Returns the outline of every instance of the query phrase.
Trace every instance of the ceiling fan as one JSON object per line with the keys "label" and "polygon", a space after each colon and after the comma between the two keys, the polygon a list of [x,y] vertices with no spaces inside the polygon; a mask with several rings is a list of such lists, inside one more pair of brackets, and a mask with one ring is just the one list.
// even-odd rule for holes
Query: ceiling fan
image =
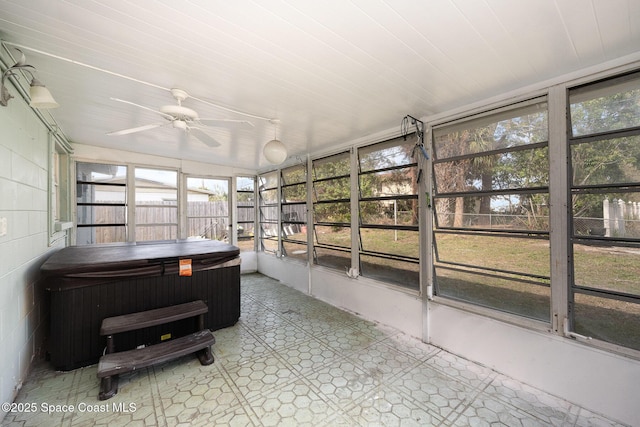
{"label": "ceiling fan", "polygon": [[251,122],[244,120],[218,119],[208,118],[200,118],[197,112],[189,108],[182,106],[182,101],[190,97],[184,90],[173,88],[170,92],[177,101],[177,105],[167,105],[163,106],[158,110],[128,101],[116,98],[111,98],[112,100],[132,105],[158,114],[163,117],[165,121],[107,133],[110,136],[117,136],[140,132],[163,126],[169,126],[183,130],[210,147],[216,147],[221,144],[201,129],[203,128],[223,125],[226,123],[236,123],[253,126]]}

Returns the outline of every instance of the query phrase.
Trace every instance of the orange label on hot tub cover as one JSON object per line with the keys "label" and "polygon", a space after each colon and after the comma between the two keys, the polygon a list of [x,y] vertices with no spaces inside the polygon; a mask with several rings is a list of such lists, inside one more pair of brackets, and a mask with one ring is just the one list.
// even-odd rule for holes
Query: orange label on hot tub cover
{"label": "orange label on hot tub cover", "polygon": [[182,276],[192,276],[192,260],[190,259],[180,259],[179,262],[179,275]]}

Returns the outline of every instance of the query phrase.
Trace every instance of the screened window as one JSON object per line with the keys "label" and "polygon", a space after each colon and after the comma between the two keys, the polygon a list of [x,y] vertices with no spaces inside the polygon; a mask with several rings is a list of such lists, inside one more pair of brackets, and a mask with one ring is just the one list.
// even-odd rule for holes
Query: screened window
{"label": "screened window", "polygon": [[136,241],[174,240],[178,238],[178,201],[177,192],[178,176],[177,171],[140,168],[135,167],[135,221],[136,227],[135,231]]}
{"label": "screened window", "polygon": [[540,98],[439,127],[433,130],[434,224],[434,247],[435,291],[437,295],[549,322],[550,311],[549,186],[548,123],[546,99]]}
{"label": "screened window", "polygon": [[314,248],[313,259],[315,264],[343,270],[351,268],[351,218],[350,195],[350,156],[349,151],[331,156],[314,160],[312,164],[314,227]]}
{"label": "screened window", "polygon": [[258,176],[259,192],[259,210],[260,214],[259,218],[260,232],[260,251],[275,253],[279,251],[278,232],[278,171],[273,171]]}
{"label": "screened window", "polygon": [[241,251],[255,251],[255,177],[236,177],[237,204],[237,245]]}
{"label": "screened window", "polygon": [[228,179],[216,179],[200,177],[187,177],[187,237],[192,238],[196,237],[229,242],[229,236],[228,236],[230,220],[229,215],[229,183]]}
{"label": "screened window", "polygon": [[281,222],[283,253],[286,257],[296,258],[307,261],[307,212],[306,203],[307,193],[306,184],[307,180],[306,173],[306,165],[302,164],[282,169],[281,172]]}
{"label": "screened window", "polygon": [[76,209],[77,223],[76,244],[80,245],[104,243],[123,242],[127,241],[127,166],[119,165],[77,162],[76,167]]}
{"label": "screened window", "polygon": [[569,91],[570,116],[569,120],[570,182],[572,277],[569,310],[573,332],[640,351],[640,76],[640,72],[574,88]]}
{"label": "screened window", "polygon": [[417,165],[412,157],[414,142],[400,138],[358,149],[359,179],[359,229],[360,271],[361,275],[393,283],[414,289],[419,289],[419,262],[418,199]]}

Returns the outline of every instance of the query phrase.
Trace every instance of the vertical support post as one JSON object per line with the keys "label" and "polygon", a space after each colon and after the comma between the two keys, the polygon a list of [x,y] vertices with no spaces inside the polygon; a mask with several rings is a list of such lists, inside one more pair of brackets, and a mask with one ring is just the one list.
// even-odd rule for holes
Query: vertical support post
{"label": "vertical support post", "polygon": [[114,342],[113,335],[108,335],[106,339],[106,353],[109,354],[115,352]]}
{"label": "vertical support post", "polygon": [[359,265],[360,267],[360,256],[359,252],[360,242],[360,232],[359,227],[360,223],[359,200],[359,178],[358,174],[359,170],[359,164],[357,152],[357,149],[351,147],[350,154],[350,196],[351,219],[351,266],[350,277],[355,278],[360,274]]}
{"label": "vertical support post", "polygon": [[569,203],[571,196],[569,188],[570,176],[567,136],[567,119],[568,115],[567,90],[565,86],[559,85],[550,88],[548,96],[549,138],[549,171],[550,225],[549,233],[550,251],[551,304],[550,322],[554,333],[563,336],[563,319],[568,318],[571,323],[571,317],[569,312],[570,288],[572,281],[572,269],[570,239],[572,231],[570,217],[571,207]]}

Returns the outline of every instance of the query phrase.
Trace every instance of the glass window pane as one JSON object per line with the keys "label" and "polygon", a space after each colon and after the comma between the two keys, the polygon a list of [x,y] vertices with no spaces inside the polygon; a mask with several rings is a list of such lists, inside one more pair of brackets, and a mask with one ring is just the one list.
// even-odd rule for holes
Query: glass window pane
{"label": "glass window pane", "polygon": [[350,157],[348,152],[344,152],[336,155],[314,160],[312,164],[313,178],[315,180],[339,176],[350,175]]}
{"label": "glass window pane", "polygon": [[[277,229],[267,229],[263,236],[269,236],[271,237],[265,237],[260,240],[262,247],[262,251],[274,253],[278,250],[278,243],[277,236],[271,236],[269,235],[275,231],[277,234]],[[274,225],[274,228],[277,228],[277,225]]]}
{"label": "glass window pane", "polygon": [[216,240],[229,241],[229,181],[225,179],[216,179],[197,177],[187,177],[187,237],[199,237]]}
{"label": "glass window pane", "polygon": [[572,175],[573,186],[618,184],[635,182],[640,184],[640,134],[629,137],[608,139],[575,145],[571,145]]}
{"label": "glass window pane", "polygon": [[359,181],[360,197],[364,198],[377,197],[382,197],[394,195],[413,195],[417,194],[418,190],[417,176],[418,172],[416,167],[408,167],[394,170],[371,173],[363,174],[359,176]]}
{"label": "glass window pane", "polygon": [[484,235],[476,235],[452,233],[436,233],[437,262],[456,263],[480,267],[534,275],[546,277],[550,277],[550,256],[549,241],[545,239],[530,239],[519,237],[511,237]]}
{"label": "glass window pane", "polygon": [[342,251],[329,248],[316,246],[314,249],[314,263],[318,265],[337,269],[343,272],[347,270],[351,267],[351,256],[349,250]]}
{"label": "glass window pane", "polygon": [[139,225],[136,226],[136,241],[152,241],[173,240],[177,239],[177,225],[155,225],[155,224],[151,226]]}
{"label": "glass window pane", "polygon": [[282,175],[282,184],[287,185],[301,183],[306,183],[306,165],[302,164],[286,168],[281,171]]}
{"label": "glass window pane", "polygon": [[77,203],[116,204],[126,204],[126,186],[118,186],[94,184],[77,184]]}
{"label": "glass window pane", "polygon": [[305,204],[294,204],[290,205],[282,205],[282,222],[298,222],[307,223],[307,213]]}
{"label": "glass window pane", "polygon": [[240,249],[241,252],[250,251],[255,251],[255,217],[256,213],[255,206],[255,184],[254,177],[244,177],[240,176],[236,178],[237,200],[236,208],[237,224],[237,239],[236,244]]}
{"label": "glass window pane", "polygon": [[[360,230],[360,235],[362,243],[362,250],[367,251],[412,258],[417,261],[419,258],[419,235],[418,231],[397,230],[369,229],[364,228]],[[383,259],[379,262],[383,263]]]}
{"label": "glass window pane", "polygon": [[283,243],[284,255],[289,258],[299,259],[300,260],[307,261],[307,252],[306,239],[303,244],[295,242],[285,241]]}
{"label": "glass window pane", "polygon": [[571,124],[570,128],[574,137],[606,132],[640,126],[640,74],[635,74],[584,86],[570,91],[570,102]]}
{"label": "glass window pane", "polygon": [[350,224],[351,218],[351,210],[350,203],[346,202],[340,202],[338,203],[320,203],[314,204],[314,217],[316,223],[331,223]]}
{"label": "glass window pane", "polygon": [[417,226],[419,221],[418,212],[418,198],[412,199],[397,199],[360,202],[360,215],[362,225],[386,225],[391,227],[399,225],[404,226]]}
{"label": "glass window pane", "polygon": [[360,258],[361,268],[361,275],[367,277],[415,290],[419,290],[419,264],[400,260],[387,259],[375,256],[370,256],[362,254]]}
{"label": "glass window pane", "polygon": [[112,224],[126,225],[126,206],[102,206],[98,205],[82,206],[77,206],[77,221],[78,225],[88,225]]}
{"label": "glass window pane", "polygon": [[448,125],[438,129],[434,129],[434,146],[437,160],[507,148],[548,141],[548,118],[546,101],[534,100],[521,107],[516,108],[508,107],[497,112],[480,116],[475,119],[462,121],[456,124]]}
{"label": "glass window pane", "polygon": [[[568,140],[570,153],[572,224],[572,252],[573,280],[570,297],[572,304],[573,328],[575,332],[605,341],[635,349],[640,349],[640,267],[640,192],[635,188],[640,182],[640,72],[571,89],[569,94],[571,115],[569,126],[573,136]],[[621,137],[620,130],[628,130]],[[575,137],[589,135],[588,139]]]}
{"label": "glass window pane", "polygon": [[577,293],[574,296],[574,331],[580,334],[630,348],[640,350],[640,304],[603,298]]}
{"label": "glass window pane", "polygon": [[517,279],[519,278],[502,275],[492,276],[469,270],[436,267],[437,294],[443,296],[499,310],[526,317],[548,322],[550,314],[550,287],[534,284]]}
{"label": "glass window pane", "polygon": [[255,251],[255,240],[254,223],[248,224],[238,224],[238,240],[237,245],[241,251]]}
{"label": "glass window pane", "polygon": [[176,202],[166,202],[166,205],[159,205],[154,203],[149,205],[136,205],[136,225],[150,225],[173,224],[177,224],[178,215]]}
{"label": "glass window pane", "polygon": [[251,202],[238,202],[237,211],[238,223],[244,223],[248,222],[253,223],[255,220],[255,209],[253,204],[247,204]]}
{"label": "glass window pane", "polygon": [[574,285],[619,292],[640,296],[640,248],[582,245],[575,244],[574,249]]}
{"label": "glass window pane", "polygon": [[272,171],[258,176],[258,184],[260,190],[277,188],[278,178],[278,171]]}
{"label": "glass window pane", "polygon": [[283,187],[282,188],[282,202],[306,202],[306,183],[301,183],[303,184],[299,184]]}
{"label": "glass window pane", "polygon": [[516,151],[486,156],[481,156],[438,163],[434,164],[434,172],[436,179],[436,190],[438,194],[454,192],[485,191],[527,188],[545,187],[549,185],[549,170],[548,147],[543,147],[537,149]]}
{"label": "glass window pane", "polygon": [[277,189],[272,189],[270,190],[262,190],[260,191],[261,203],[264,204],[277,204],[278,200],[277,199]]}
{"label": "glass window pane", "polygon": [[188,237],[197,237],[215,240],[219,240],[229,242],[228,238],[229,222],[228,218],[215,218],[211,217],[209,218],[188,218]]}
{"label": "glass window pane", "polygon": [[[187,177],[187,201],[199,201],[212,202],[217,201],[228,202],[229,198],[229,184],[228,180],[224,179],[198,178],[196,177]],[[228,214],[228,209],[225,213],[226,217]]]}
{"label": "glass window pane", "polygon": [[457,228],[503,230],[520,230],[547,231],[549,227],[549,210],[548,193],[534,193],[530,194],[522,194],[483,196],[474,196],[439,198],[435,199],[437,225],[441,228],[453,227]]}
{"label": "glass window pane", "polygon": [[282,225],[283,239],[294,240],[298,242],[306,244],[307,240],[307,229],[306,225],[291,223],[283,222]]}
{"label": "glass window pane", "polygon": [[261,218],[260,221],[267,221],[276,222],[277,220],[278,209],[277,206],[261,206],[260,209]]}
{"label": "glass window pane", "polygon": [[91,227],[77,227],[76,244],[79,245],[96,244],[109,243],[126,242],[127,238],[126,234],[127,230],[126,226],[103,226],[98,225]]}
{"label": "glass window pane", "polygon": [[314,200],[319,201],[343,199],[350,199],[350,178],[346,177],[347,178],[333,179],[314,183]]}
{"label": "glass window pane", "polygon": [[351,246],[351,227],[323,226],[315,226],[314,243],[322,245],[337,246],[350,250]]}
{"label": "glass window pane", "polygon": [[403,138],[398,138],[380,143],[364,147],[359,149],[358,153],[360,165],[360,171],[364,172],[398,166],[406,165],[415,163],[415,159],[411,157],[415,144],[415,137],[409,137],[405,142]]}
{"label": "glass window pane", "polygon": [[573,231],[575,236],[586,235],[605,237],[611,238],[640,239],[640,191],[639,192],[615,193],[578,194],[573,196]]}
{"label": "glass window pane", "polygon": [[92,163],[77,162],[76,165],[76,180],[81,181],[99,183],[122,184],[126,184],[127,166]]}
{"label": "glass window pane", "polygon": [[253,192],[254,190],[254,178],[252,177],[237,177],[237,181],[236,182],[237,186],[237,190],[240,192]]}
{"label": "glass window pane", "polygon": [[175,171],[135,168],[136,188],[136,203],[141,202],[147,203],[152,202],[177,201],[177,172]]}
{"label": "glass window pane", "polygon": [[[77,162],[76,167],[76,205],[77,229],[76,244],[80,245],[89,244],[123,242],[127,240],[127,198],[126,194],[127,166]],[[82,227],[82,225],[95,225],[91,227]]]}
{"label": "glass window pane", "polygon": [[135,241],[173,240],[177,238],[177,224],[178,220],[177,199],[177,171],[135,168],[135,197],[136,207],[135,212],[136,230]]}

